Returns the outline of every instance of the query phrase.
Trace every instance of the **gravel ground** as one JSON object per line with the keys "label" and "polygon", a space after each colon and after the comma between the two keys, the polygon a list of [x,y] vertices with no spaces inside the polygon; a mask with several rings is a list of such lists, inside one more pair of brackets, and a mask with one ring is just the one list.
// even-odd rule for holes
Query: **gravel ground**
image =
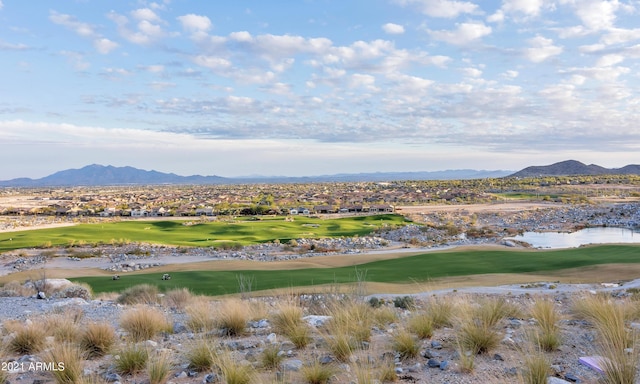
{"label": "gravel ground", "polygon": [[[524,314],[518,317],[506,319],[499,325],[503,340],[495,351],[477,357],[474,372],[461,374],[459,356],[456,350],[456,329],[447,327],[437,330],[432,338],[420,342],[420,357],[407,360],[395,359],[399,382],[448,384],[483,383],[518,383],[517,373],[523,368],[527,345],[526,334],[536,323]],[[560,324],[563,342],[558,350],[547,354],[553,367],[552,374],[559,379],[578,379],[581,384],[597,383],[598,374],[577,362],[580,357],[596,354],[596,333],[588,323],[569,317],[569,305],[574,295],[593,294],[594,290],[612,293],[613,297],[622,296],[621,287],[605,287],[601,285],[562,285],[549,289],[550,283],[540,283],[529,288],[507,287],[461,289],[457,292],[432,291],[414,295],[420,303],[435,294],[453,302],[462,300],[472,302],[488,297],[501,297],[522,308],[527,308],[536,297],[543,295],[553,298],[557,309],[564,317]],[[0,302],[0,322],[15,320],[22,322],[38,322],[53,314],[81,310],[84,314],[83,322],[106,321],[113,325],[122,339],[126,339],[126,332],[119,327],[120,315],[129,308],[109,300],[51,299],[40,300],[32,297],[1,297]],[[298,364],[320,358],[331,359],[320,331],[314,331],[314,342],[304,350],[298,350],[284,337],[270,335],[273,331],[268,320],[248,322],[249,335],[241,337],[215,337],[213,343],[231,350],[238,360],[254,363],[258,355],[275,337],[285,357],[284,376],[292,383],[301,382],[296,368]],[[206,377],[204,373],[189,373],[184,355],[185,349],[189,344],[204,335],[190,332],[185,327],[187,316],[181,311],[160,307],[174,325],[174,333],[159,337],[146,343],[153,349],[167,351],[174,357],[174,366],[170,383],[203,383]],[[394,308],[400,319],[394,323],[372,328],[372,338],[369,349],[359,354],[359,359],[371,359],[375,365],[385,357],[394,355],[390,347],[391,338],[413,312]],[[46,372],[20,372],[10,374],[11,383],[49,383],[50,377]],[[337,370],[332,383],[355,383],[354,365],[335,362]],[[90,361],[85,364],[87,371],[103,375],[112,372],[113,356],[109,355],[98,361]],[[0,359],[5,362],[12,361],[39,360],[39,356],[13,356],[9,354]],[[145,377],[140,375],[121,378],[121,383],[144,383]],[[275,308],[280,298],[269,297],[257,299],[270,308]],[[314,311],[313,298],[307,297],[306,314],[325,314]],[[445,363],[446,367],[429,367],[429,360]],[[274,373],[263,373],[264,382],[272,382]],[[638,286],[640,281],[634,281],[624,287]],[[5,334],[3,342],[11,338]],[[386,306],[393,308],[388,299]]]}

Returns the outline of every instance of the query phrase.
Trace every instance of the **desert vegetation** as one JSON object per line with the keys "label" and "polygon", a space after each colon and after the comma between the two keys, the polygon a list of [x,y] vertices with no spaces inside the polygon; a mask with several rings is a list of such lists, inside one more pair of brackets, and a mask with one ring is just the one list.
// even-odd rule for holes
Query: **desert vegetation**
{"label": "desert vegetation", "polygon": [[[557,306],[555,296],[453,294],[415,298],[407,305],[410,296],[398,296],[392,299],[362,297],[356,293],[328,292],[311,296],[292,292],[283,296],[211,298],[181,292],[181,305],[175,306],[175,298],[160,295],[155,302],[140,304],[148,298],[146,289],[135,289],[141,297],[99,323],[79,314],[66,318],[55,312],[30,318],[25,324],[6,319],[2,324],[3,356],[10,361],[29,353],[44,361],[64,362],[65,371],[41,373],[56,383],[79,383],[102,382],[117,375],[127,380],[145,380],[151,383],[182,383],[215,379],[225,383],[296,383],[389,382],[411,380],[434,382],[546,383],[548,376],[564,377],[567,371],[551,368],[561,360],[571,372],[578,372],[586,381],[599,378],[603,383],[634,383],[638,375],[637,337],[631,326],[640,316],[633,295],[577,294],[570,297],[571,306]],[[604,357],[602,375],[579,365],[570,343],[580,342],[584,334],[593,335],[594,343],[581,345]],[[76,326],[60,335],[57,326],[67,322]],[[33,327],[43,320],[49,327]],[[9,381],[16,374],[8,372]]]}

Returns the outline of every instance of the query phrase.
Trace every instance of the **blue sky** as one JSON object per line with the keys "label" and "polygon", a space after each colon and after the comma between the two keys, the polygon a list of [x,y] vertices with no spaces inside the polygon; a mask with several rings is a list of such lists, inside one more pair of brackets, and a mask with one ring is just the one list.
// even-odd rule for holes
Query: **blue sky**
{"label": "blue sky", "polygon": [[186,1],[0,0],[0,179],[44,176],[59,170],[96,164],[137,167],[187,175],[309,175],[385,171],[421,171],[468,168],[512,170],[569,159],[613,167],[639,162],[640,142],[640,0],[504,0],[500,1],[412,0]]}

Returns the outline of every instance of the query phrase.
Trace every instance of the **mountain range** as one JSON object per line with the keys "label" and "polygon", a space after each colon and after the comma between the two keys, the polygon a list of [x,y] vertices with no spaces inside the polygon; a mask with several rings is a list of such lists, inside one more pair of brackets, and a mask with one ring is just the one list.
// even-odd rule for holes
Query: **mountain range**
{"label": "mountain range", "polygon": [[508,176],[511,177],[518,177],[522,178],[527,177],[554,176],[587,175],[596,175],[615,174],[619,175],[626,174],[631,174],[640,175],[640,165],[627,165],[621,168],[605,168],[598,165],[592,164],[587,165],[581,162],[574,160],[568,160],[545,166],[530,166]]}
{"label": "mountain range", "polygon": [[153,170],[149,171],[128,166],[122,167],[106,166],[94,164],[78,169],[69,169],[57,172],[39,179],[19,178],[4,181],[0,181],[0,187],[25,187],[135,185],[167,184],[176,185],[250,184],[255,183],[301,183],[324,182],[354,182],[365,181],[374,182],[408,180],[436,180],[469,179],[512,177],[526,177],[580,175],[625,174],[640,174],[640,165],[630,165],[620,168],[609,169],[594,164],[586,165],[576,160],[569,160],[545,166],[530,166],[517,172],[501,170],[473,170],[469,169],[426,172],[385,172],[329,175],[298,177],[276,176],[257,176],[232,178],[217,176],[204,176],[198,175],[182,176],[171,173],[164,173]]}

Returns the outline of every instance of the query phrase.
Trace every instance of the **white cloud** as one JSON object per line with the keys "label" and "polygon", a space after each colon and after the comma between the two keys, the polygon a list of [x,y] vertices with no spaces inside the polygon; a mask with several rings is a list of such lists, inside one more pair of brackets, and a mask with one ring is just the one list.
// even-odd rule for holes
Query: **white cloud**
{"label": "white cloud", "polygon": [[376,80],[374,76],[366,74],[361,74],[357,73],[352,75],[349,82],[351,88],[363,88],[370,91],[376,91],[379,89],[375,85]]}
{"label": "white cloud", "polygon": [[156,22],[160,22],[161,20],[159,16],[152,10],[148,8],[142,8],[144,9],[139,9],[131,11],[131,14],[134,19],[141,21]]}
{"label": "white cloud", "polygon": [[207,16],[203,16],[194,14],[188,14],[181,16],[177,17],[178,21],[182,24],[183,29],[190,32],[205,32],[211,30],[212,24],[210,20]]}
{"label": "white cloud", "polygon": [[96,50],[97,51],[102,54],[108,54],[119,46],[117,43],[110,40],[106,38],[99,38],[94,40],[94,46]]}
{"label": "white cloud", "polygon": [[475,68],[467,67],[469,68],[464,68],[461,70],[464,75],[464,76],[468,77],[477,78],[481,76],[483,72],[480,70],[476,68]]}
{"label": "white cloud", "polygon": [[616,17],[616,12],[620,7],[621,5],[618,0],[561,0],[561,3],[570,4],[573,8],[576,15],[587,29],[594,31],[604,30],[613,27]]}
{"label": "white cloud", "polygon": [[95,36],[95,31],[93,26],[87,23],[81,22],[74,17],[70,15],[64,14],[59,13],[55,11],[50,11],[49,20],[56,24],[61,25],[73,31],[80,36],[85,37],[91,37]]}
{"label": "white cloud", "polygon": [[2,0],[0,0],[0,10],[2,10],[4,5],[3,4]]}
{"label": "white cloud", "polygon": [[450,44],[457,45],[466,45],[492,33],[492,27],[487,26],[480,22],[476,22],[472,23],[464,23],[456,24],[456,30],[449,30],[429,31],[430,36],[434,39],[444,41]]}
{"label": "white cloud", "polygon": [[616,54],[610,54],[602,56],[597,62],[596,65],[598,67],[610,67],[617,64],[621,63],[625,58],[624,56]]}
{"label": "white cloud", "polygon": [[549,39],[543,37],[539,35],[535,37],[528,40],[530,48],[524,49],[524,54],[526,58],[535,63],[539,63],[544,61],[551,57],[559,55],[563,52],[563,48],[558,46],[553,46],[553,40]]}
{"label": "white cloud", "polygon": [[133,18],[139,20],[133,31],[129,26],[129,20],[126,16],[118,14],[113,11],[107,14],[107,17],[114,22],[117,26],[118,33],[125,39],[132,43],[140,45],[149,45],[154,43],[165,37],[166,34],[160,25],[153,23],[159,21],[159,19],[155,13],[147,8],[142,10],[135,10],[131,12]]}
{"label": "white cloud", "polygon": [[387,23],[382,26],[383,31],[388,34],[402,34],[406,31],[402,25],[391,23]]}
{"label": "white cloud", "polygon": [[431,17],[444,18],[454,18],[462,14],[471,14],[479,12],[479,6],[473,3],[464,1],[446,0],[396,0],[394,1],[402,6],[412,6],[418,8],[423,13]]}

